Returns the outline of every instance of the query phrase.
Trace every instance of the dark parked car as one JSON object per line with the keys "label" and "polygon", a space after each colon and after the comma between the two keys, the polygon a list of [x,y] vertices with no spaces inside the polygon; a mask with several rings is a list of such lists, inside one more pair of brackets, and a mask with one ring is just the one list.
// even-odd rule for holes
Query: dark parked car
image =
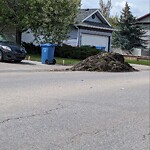
{"label": "dark parked car", "polygon": [[8,36],[9,35],[0,34],[0,62],[3,61],[9,61],[20,62],[24,59],[25,59],[27,53],[25,49],[25,48],[20,45],[16,44],[13,39],[10,35]]}

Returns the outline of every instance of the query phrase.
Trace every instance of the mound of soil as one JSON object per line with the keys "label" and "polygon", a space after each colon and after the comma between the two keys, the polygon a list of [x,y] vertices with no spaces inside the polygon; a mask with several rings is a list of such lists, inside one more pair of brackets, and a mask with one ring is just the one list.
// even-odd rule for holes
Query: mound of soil
{"label": "mound of soil", "polygon": [[89,57],[79,63],[71,68],[72,71],[94,71],[103,72],[101,71],[108,72],[129,72],[136,71],[133,67],[128,64],[129,63],[124,62],[124,58],[123,55],[116,53],[99,53],[99,54],[92,56]]}

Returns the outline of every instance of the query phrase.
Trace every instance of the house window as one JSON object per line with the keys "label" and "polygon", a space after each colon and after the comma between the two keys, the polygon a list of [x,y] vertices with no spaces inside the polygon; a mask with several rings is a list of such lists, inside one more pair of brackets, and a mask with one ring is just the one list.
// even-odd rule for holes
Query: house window
{"label": "house window", "polygon": [[92,17],[92,19],[95,19],[95,14],[93,14]]}

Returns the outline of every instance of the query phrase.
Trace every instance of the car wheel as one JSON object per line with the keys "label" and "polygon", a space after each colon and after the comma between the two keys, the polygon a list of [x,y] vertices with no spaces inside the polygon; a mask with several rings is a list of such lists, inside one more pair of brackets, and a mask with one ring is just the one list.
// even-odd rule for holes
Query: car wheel
{"label": "car wheel", "polygon": [[3,54],[1,50],[0,52],[0,62],[4,61],[3,60]]}

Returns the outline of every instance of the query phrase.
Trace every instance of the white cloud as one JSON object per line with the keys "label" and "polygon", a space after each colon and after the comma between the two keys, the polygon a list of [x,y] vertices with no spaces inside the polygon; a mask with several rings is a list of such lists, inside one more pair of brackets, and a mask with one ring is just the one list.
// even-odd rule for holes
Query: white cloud
{"label": "white cloud", "polygon": [[139,0],[112,0],[113,2],[112,14],[114,15],[115,14],[120,15],[120,13],[125,6],[125,3],[128,2],[128,4],[130,7],[130,9],[133,15],[137,17],[144,15],[149,12],[149,10],[145,8],[149,8],[146,6],[149,6],[148,1],[150,0],[143,0],[142,2]]}
{"label": "white cloud", "polygon": [[[120,15],[120,13],[125,6],[126,1],[127,1],[131,9],[131,11],[135,17],[136,16],[139,17],[148,13],[149,13],[150,0],[112,0],[112,6],[111,15]],[[99,8],[99,0],[81,0],[82,4],[82,6],[80,7],[85,8]],[[105,4],[108,0],[104,0]]]}
{"label": "white cloud", "polygon": [[[119,7],[124,8],[125,5],[127,1],[125,0],[124,0],[120,2],[119,1],[114,4],[115,7]],[[128,1],[128,5],[132,7],[134,6],[134,4],[129,2]]]}
{"label": "white cloud", "polygon": [[81,0],[81,7],[84,8],[99,8],[99,0]]}

